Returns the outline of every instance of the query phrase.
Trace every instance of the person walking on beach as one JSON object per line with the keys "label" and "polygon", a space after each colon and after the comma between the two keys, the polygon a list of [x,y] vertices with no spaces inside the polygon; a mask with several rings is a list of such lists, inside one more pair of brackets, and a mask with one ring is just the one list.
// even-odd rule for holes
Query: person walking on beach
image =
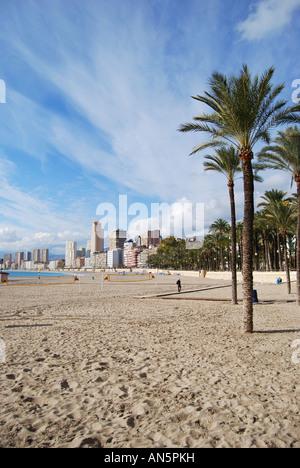
{"label": "person walking on beach", "polygon": [[178,292],[181,292],[181,280],[179,279],[176,284],[177,284],[178,288]]}

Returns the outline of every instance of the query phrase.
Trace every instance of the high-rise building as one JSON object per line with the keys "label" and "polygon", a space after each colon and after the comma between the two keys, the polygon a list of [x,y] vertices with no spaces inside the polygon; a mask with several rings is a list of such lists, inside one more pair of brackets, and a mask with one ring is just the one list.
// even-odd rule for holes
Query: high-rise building
{"label": "high-rise building", "polygon": [[74,263],[77,255],[77,242],[73,241],[68,241],[66,242],[65,257],[65,266],[68,268],[72,268],[74,267]]}
{"label": "high-rise building", "polygon": [[52,261],[50,261],[49,264],[49,269],[52,270],[56,270],[57,268],[58,261],[54,260]]}
{"label": "high-rise building", "polygon": [[129,251],[136,247],[136,246],[135,242],[131,239],[124,241],[124,248],[123,246],[124,251],[124,255]]}
{"label": "high-rise building", "polygon": [[17,252],[15,253],[14,262],[16,266],[17,264],[20,269],[21,265],[21,264],[24,259],[24,252]]}
{"label": "high-rise building", "polygon": [[141,268],[144,268],[148,266],[148,264],[149,254],[150,256],[152,252],[153,254],[152,250],[148,249],[144,249],[138,254],[137,261],[137,266]]}
{"label": "high-rise building", "polygon": [[29,251],[25,253],[24,260],[24,261],[28,262],[26,261],[31,261],[32,257],[32,255],[30,251]]}
{"label": "high-rise building", "polygon": [[42,249],[41,256],[41,262],[44,263],[49,263],[49,249]]}
{"label": "high-rise building", "polygon": [[138,265],[138,256],[140,252],[141,248],[135,248],[126,252],[125,253],[124,263],[128,268],[133,267],[137,267]]}
{"label": "high-rise building", "polygon": [[94,252],[91,257],[91,267],[105,269],[107,265],[107,251],[103,251],[105,252]]}
{"label": "high-rise building", "polygon": [[86,257],[86,248],[84,247],[82,247],[78,249],[77,252],[77,257],[84,258]]}
{"label": "high-rise building", "polygon": [[90,258],[91,252],[91,240],[89,240],[87,241],[86,254],[86,258]]}
{"label": "high-rise building", "polygon": [[150,245],[155,246],[159,245],[160,243],[161,238],[160,237],[160,230],[157,229],[152,231],[147,231],[142,234],[142,238],[141,239],[142,245],[145,245],[148,249]]}
{"label": "high-rise building", "polygon": [[110,250],[121,249],[125,248],[124,247],[124,244],[126,240],[127,236],[127,232],[126,231],[121,229],[116,229],[118,230],[115,230],[110,233],[109,246]]}
{"label": "high-rise building", "polygon": [[77,257],[74,262],[74,266],[76,269],[80,269],[80,268],[84,267],[85,262],[85,258],[83,257]]}
{"label": "high-rise building", "polygon": [[92,228],[91,239],[91,253],[98,252],[102,252],[104,249],[104,233],[100,222],[93,222]]}
{"label": "high-rise building", "polygon": [[12,255],[10,254],[4,254],[4,259],[3,257],[4,264],[4,268],[10,268],[12,261]]}
{"label": "high-rise building", "polygon": [[40,263],[41,259],[40,258],[40,249],[34,249],[33,252],[33,262],[36,263]]}
{"label": "high-rise building", "polygon": [[123,265],[124,263],[124,251],[121,249],[116,249],[112,250],[109,250],[107,253],[107,267],[110,268],[115,268]]}

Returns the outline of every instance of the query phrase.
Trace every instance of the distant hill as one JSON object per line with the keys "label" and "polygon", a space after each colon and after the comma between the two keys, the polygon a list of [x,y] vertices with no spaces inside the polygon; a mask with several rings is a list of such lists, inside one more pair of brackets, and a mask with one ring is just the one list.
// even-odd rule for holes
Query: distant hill
{"label": "distant hill", "polygon": [[49,253],[49,261],[61,260],[65,258],[65,255],[63,254],[57,255]]}

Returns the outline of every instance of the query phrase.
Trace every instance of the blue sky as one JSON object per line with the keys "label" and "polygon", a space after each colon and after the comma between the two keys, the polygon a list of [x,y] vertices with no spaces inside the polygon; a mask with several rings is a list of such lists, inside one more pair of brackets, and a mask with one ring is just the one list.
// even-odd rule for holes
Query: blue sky
{"label": "blue sky", "polygon": [[[85,245],[90,235],[92,221],[97,219],[97,206],[104,202],[118,204],[119,194],[127,194],[129,203],[140,202],[150,207],[150,203],[186,201],[205,204],[205,226],[219,217],[230,219],[226,182],[221,176],[203,174],[203,157],[188,157],[193,147],[201,141],[202,135],[180,134],[177,129],[205,109],[189,96],[204,93],[211,72],[237,73],[244,62],[248,64],[253,74],[261,73],[270,66],[275,65],[274,84],[285,82],[284,98],[292,105],[293,81],[300,79],[299,60],[299,40],[300,0],[185,0],[18,0],[0,0],[0,77],[6,84],[6,102],[0,105],[0,253],[49,247],[52,253],[63,254],[65,240],[77,240],[79,245]],[[290,189],[290,178],[284,174],[271,172],[264,174],[265,182],[256,186],[256,200],[268,188]],[[242,218],[242,181],[236,185],[238,218]]]}

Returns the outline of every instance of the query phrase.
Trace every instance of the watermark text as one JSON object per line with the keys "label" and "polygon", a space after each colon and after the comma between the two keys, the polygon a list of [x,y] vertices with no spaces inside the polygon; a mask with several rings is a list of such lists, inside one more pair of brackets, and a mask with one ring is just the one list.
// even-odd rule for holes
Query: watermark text
{"label": "watermark text", "polygon": [[300,339],[297,339],[292,342],[291,346],[293,349],[296,348],[294,352],[292,354],[292,362],[295,364],[300,364]]}
{"label": "watermark text", "polygon": [[204,233],[204,203],[199,203],[191,202],[184,200],[170,204],[165,202],[161,203],[152,203],[148,207],[145,203],[137,202],[128,205],[128,200],[127,195],[119,195],[118,206],[108,202],[100,203],[97,208],[96,214],[100,222],[104,237],[109,236],[109,233],[117,229],[121,229],[133,236],[139,233],[150,231],[159,230],[163,237],[173,236],[179,238],[196,236],[203,237]]}
{"label": "watermark text", "polygon": [[294,104],[299,104],[300,102],[300,79],[295,79],[292,83],[292,88],[296,88],[294,92],[293,90],[292,96],[292,100]]}
{"label": "watermark text", "polygon": [[0,79],[0,103],[6,103],[6,85],[4,80]]}
{"label": "watermark text", "polygon": [[6,345],[3,339],[0,338],[0,364],[5,364],[6,362]]}

